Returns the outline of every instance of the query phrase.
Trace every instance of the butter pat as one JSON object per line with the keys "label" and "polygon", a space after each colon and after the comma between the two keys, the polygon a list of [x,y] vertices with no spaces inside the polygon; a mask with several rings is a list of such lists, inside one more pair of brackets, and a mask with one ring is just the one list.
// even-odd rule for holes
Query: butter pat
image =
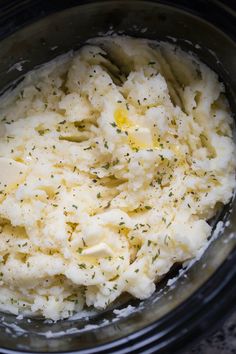
{"label": "butter pat", "polygon": [[111,248],[106,244],[102,242],[97,245],[90,247],[84,250],[83,249],[82,255],[85,256],[91,256],[100,258],[104,257],[113,256],[114,253],[113,252]]}

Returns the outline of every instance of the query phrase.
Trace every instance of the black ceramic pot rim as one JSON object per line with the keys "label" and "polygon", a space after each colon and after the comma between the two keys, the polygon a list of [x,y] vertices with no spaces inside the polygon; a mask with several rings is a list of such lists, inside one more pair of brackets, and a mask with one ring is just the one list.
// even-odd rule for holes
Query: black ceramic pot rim
{"label": "black ceramic pot rim", "polygon": [[[94,2],[109,2],[110,0],[49,0],[0,0],[0,38],[4,38],[14,32],[26,25],[30,24],[36,20],[51,14],[71,7]],[[226,33],[233,39],[236,40],[236,29],[234,24],[236,13],[236,4],[234,0],[225,0],[221,1],[217,0],[197,0],[193,1],[185,0],[135,0],[143,2],[143,1],[163,4],[176,7],[191,13],[205,19]]]}
{"label": "black ceramic pot rim", "polygon": [[[206,283],[185,301],[174,310],[159,320],[148,326],[130,335],[114,341],[89,349],[77,351],[77,353],[85,354],[92,353],[126,353],[130,352],[141,353],[172,353],[183,347],[183,343],[190,342],[214,329],[216,324],[218,325],[235,307],[236,287],[236,250],[234,250],[220,267]],[[22,27],[50,14],[74,6],[88,3],[94,1],[60,0],[25,0],[0,1],[0,38],[6,37]],[[216,0],[206,2],[202,0],[195,1],[193,5],[187,0],[182,0],[178,1],[158,1],[161,3],[178,7],[204,18],[229,35],[232,39],[236,40],[236,30],[234,25],[235,13],[226,5]],[[216,6],[221,12],[223,16],[214,16],[214,12],[210,10]],[[16,353],[17,351],[1,348],[1,353]],[[208,11],[203,12],[207,5]]]}

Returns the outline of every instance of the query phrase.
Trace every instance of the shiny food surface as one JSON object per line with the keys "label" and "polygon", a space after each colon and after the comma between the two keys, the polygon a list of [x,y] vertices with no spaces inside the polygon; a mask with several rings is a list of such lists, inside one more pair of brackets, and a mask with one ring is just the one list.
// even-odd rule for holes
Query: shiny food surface
{"label": "shiny food surface", "polygon": [[206,221],[213,216],[221,205],[229,202],[235,185],[235,163],[231,124],[232,119],[222,84],[215,73],[194,57],[169,44],[125,37],[114,36],[93,39],[77,52],[57,59],[39,70],[30,73],[14,92],[1,99],[0,110],[0,261],[0,310],[16,313],[32,313],[56,320],[70,316],[73,312],[82,310],[85,305],[103,309],[125,291],[142,300],[148,297],[155,291],[155,282],[168,272],[172,264],[194,258],[206,243],[212,229]]}

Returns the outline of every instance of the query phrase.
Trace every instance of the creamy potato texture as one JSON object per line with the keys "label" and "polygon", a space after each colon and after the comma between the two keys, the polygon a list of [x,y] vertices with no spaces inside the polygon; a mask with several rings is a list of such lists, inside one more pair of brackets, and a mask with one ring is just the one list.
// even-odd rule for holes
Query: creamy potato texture
{"label": "creamy potato texture", "polygon": [[212,229],[207,221],[213,216],[221,205],[229,202],[235,183],[235,164],[231,125],[232,121],[228,104],[224,96],[224,87],[214,72],[195,58],[168,44],[115,36],[93,39],[78,51],[48,64],[41,69],[28,74],[23,82],[11,93],[1,99],[0,116],[0,310],[20,313],[41,315],[56,320],[70,316],[75,311],[80,311],[85,305],[103,309],[122,293],[127,292],[140,299],[148,298],[155,290],[155,284],[175,263],[191,259],[206,243]]}

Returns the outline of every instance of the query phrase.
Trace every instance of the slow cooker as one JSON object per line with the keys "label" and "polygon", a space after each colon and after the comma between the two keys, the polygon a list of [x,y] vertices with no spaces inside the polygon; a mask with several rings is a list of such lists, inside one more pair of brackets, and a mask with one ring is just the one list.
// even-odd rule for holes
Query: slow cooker
{"label": "slow cooker", "polygon": [[[234,309],[236,293],[236,203],[232,200],[230,204],[223,208],[214,219],[209,221],[213,226],[213,232],[208,247],[201,258],[183,267],[174,267],[158,285],[154,294],[143,302],[125,295],[104,311],[92,312],[83,317],[76,316],[56,323],[35,318],[23,318],[8,314],[0,314],[0,353],[127,353],[174,353],[215,328]],[[185,50],[195,53],[201,60],[218,73],[220,78],[225,84],[232,111],[236,113],[236,29],[235,25],[236,13],[236,6],[233,1],[203,0],[190,1],[186,0],[153,1],[121,0],[101,1],[59,0],[0,0],[0,94],[16,86],[28,71],[72,49],[77,50],[88,38],[114,33],[167,41],[176,43]]]}

